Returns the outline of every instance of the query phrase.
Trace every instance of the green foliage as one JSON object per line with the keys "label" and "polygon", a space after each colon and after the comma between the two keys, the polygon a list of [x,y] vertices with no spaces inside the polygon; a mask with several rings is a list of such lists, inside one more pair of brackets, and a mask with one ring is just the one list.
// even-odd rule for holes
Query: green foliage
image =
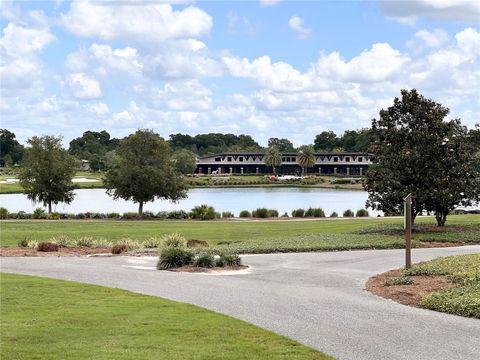
{"label": "green foliage", "polygon": [[182,266],[191,264],[193,260],[193,254],[190,250],[180,247],[164,247],[161,251],[157,265],[157,270],[167,270],[173,268],[177,268]]}
{"label": "green foliage", "polygon": [[195,257],[194,256],[193,264],[195,267],[210,268],[214,267],[215,265],[215,257],[212,251],[202,251],[198,253],[197,253]]}
{"label": "green foliage", "polygon": [[216,214],[215,209],[211,206],[206,205],[208,204],[202,204],[202,205],[194,207],[191,211],[190,213],[190,217],[194,219],[203,220],[212,220],[216,218]]}
{"label": "green foliage", "polygon": [[56,235],[58,236],[51,237],[49,240],[50,242],[55,243],[61,248],[63,248],[71,246],[75,244],[75,241],[70,238],[69,236],[65,235]]}
{"label": "green foliage", "polygon": [[124,245],[128,251],[141,248],[141,246],[139,242],[130,238],[123,238],[119,240],[117,244],[120,245]]}
{"label": "green foliage", "polygon": [[95,243],[95,239],[93,237],[89,236],[83,236],[75,240],[75,245],[81,247],[90,247],[88,248],[94,247]]}
{"label": "green foliage", "polygon": [[172,159],[173,165],[179,174],[187,175],[188,174],[192,174],[195,172],[197,164],[196,161],[196,154],[191,151],[185,149],[181,149],[174,152]]}
{"label": "green foliage", "polygon": [[10,166],[18,163],[21,161],[24,154],[24,148],[16,139],[16,135],[12,132],[6,129],[0,129],[0,164]]}
{"label": "green foliage", "polygon": [[187,149],[197,154],[202,155],[210,154],[229,151],[239,151],[243,150],[248,151],[257,151],[261,148],[257,142],[249,135],[220,134],[220,133],[199,134],[195,136],[179,134],[171,134],[169,138],[169,143],[172,149],[176,150],[183,149]]}
{"label": "green foliage", "polygon": [[265,165],[267,166],[271,166],[274,175],[276,172],[276,167],[281,165],[282,161],[282,155],[279,149],[275,146],[270,146],[267,150],[267,151],[265,155]]}
{"label": "green foliage", "polygon": [[259,208],[257,209],[252,211],[252,217],[257,218],[268,218],[269,216],[269,210],[266,208]]}
{"label": "green foliage", "polygon": [[288,152],[292,152],[296,151],[291,141],[285,138],[270,138],[268,141],[268,148],[276,147],[281,153]]}
{"label": "green foliage", "polygon": [[122,140],[117,150],[118,164],[106,173],[104,182],[108,192],[116,199],[132,200],[139,204],[139,215],[143,214],[143,203],[152,201],[157,198],[175,201],[186,197],[186,185],[182,177],[178,175],[172,164],[169,146],[159,135],[149,130],[140,130]]}
{"label": "green foliage", "polygon": [[30,247],[28,246],[29,244],[29,238],[27,237],[24,238],[18,241],[17,246],[20,247]]}
{"label": "green foliage", "polygon": [[38,137],[34,136],[28,140],[29,147],[25,151],[23,166],[19,172],[19,182],[28,198],[34,201],[43,202],[44,207],[48,205],[49,214],[52,210],[52,204],[58,204],[59,202],[70,203],[74,197],[72,180],[75,173],[75,163],[73,158],[62,147],[62,137],[46,136]]}
{"label": "green foliage", "polygon": [[90,163],[90,169],[93,171],[107,170],[114,162],[114,157],[113,155],[115,150],[119,144],[119,140],[114,138],[110,139],[110,135],[107,131],[103,130],[101,132],[89,131],[84,132],[82,136],[71,141],[69,145],[69,153],[76,156],[79,160],[88,160]]}
{"label": "green foliage", "polygon": [[414,279],[411,277],[405,276],[400,277],[388,278],[384,281],[384,286],[405,285],[410,285],[414,284]]}
{"label": "green foliage", "polygon": [[354,214],[352,210],[348,209],[343,212],[343,217],[354,217]]}
{"label": "green foliage", "polygon": [[325,213],[323,209],[319,208],[309,208],[305,213],[304,217],[325,217]]}
{"label": "green foliage", "polygon": [[143,247],[146,248],[160,248],[163,244],[163,240],[162,238],[154,237],[150,237],[142,243]]}
{"label": "green foliage", "polygon": [[174,247],[185,248],[187,243],[185,237],[178,233],[173,233],[165,235],[162,238],[162,242],[164,247]]}
{"label": "green foliage", "polygon": [[401,90],[401,99],[395,97],[393,106],[381,111],[379,119],[373,119],[371,134],[372,140],[373,164],[369,166],[364,186],[369,193],[368,206],[389,213],[400,213],[403,208],[403,199],[408,193],[412,193],[413,199],[412,211],[413,217],[425,210],[435,212],[438,226],[443,226],[449,212],[459,205],[468,206],[480,198],[480,159],[475,155],[474,146],[470,140],[468,132],[458,119],[446,121],[449,109],[422,96],[415,90]]}
{"label": "green foliage", "polygon": [[434,292],[423,296],[421,300],[421,306],[433,310],[454,314],[467,317],[472,317],[480,319],[480,285],[475,285],[477,286],[452,288],[450,289]]}
{"label": "green foliage", "polygon": [[358,152],[366,152],[369,150],[370,140],[370,129],[362,129],[357,131],[353,130],[347,130],[340,138],[332,131],[325,131],[319,134],[315,137],[314,146],[315,150],[320,151],[328,151],[330,152],[336,149],[340,148],[345,151]]}
{"label": "green foliage", "polygon": [[297,159],[298,164],[302,167],[303,174],[304,173],[308,172],[308,168],[313,167],[315,164],[316,159],[315,158],[315,152],[313,146],[308,145],[304,145],[299,148],[299,153]]}
{"label": "green foliage", "polygon": [[6,208],[2,207],[0,207],[0,219],[8,219],[8,210]]}
{"label": "green foliage", "polygon": [[233,218],[234,216],[235,215],[231,212],[229,211],[226,211],[222,212],[222,218]]}
{"label": "green foliage", "polygon": [[292,211],[292,217],[304,217],[305,215],[305,210],[301,208],[297,209],[296,209]]}
{"label": "green foliage", "polygon": [[36,208],[33,213],[33,218],[36,219],[46,219],[47,217],[47,215],[44,209],[40,208]]}
{"label": "green foliage", "polygon": [[358,217],[369,217],[369,212],[365,209],[358,209],[355,216]]}
{"label": "green foliage", "polygon": [[337,218],[338,216],[337,212],[333,211],[330,215],[331,218]]}
{"label": "green foliage", "polygon": [[235,254],[225,253],[221,253],[216,261],[216,266],[221,267],[229,266],[234,267],[240,266],[242,262],[240,256],[239,256]]}
{"label": "green foliage", "polygon": [[251,213],[247,210],[243,210],[239,213],[239,217],[242,218],[246,218],[251,217]]}

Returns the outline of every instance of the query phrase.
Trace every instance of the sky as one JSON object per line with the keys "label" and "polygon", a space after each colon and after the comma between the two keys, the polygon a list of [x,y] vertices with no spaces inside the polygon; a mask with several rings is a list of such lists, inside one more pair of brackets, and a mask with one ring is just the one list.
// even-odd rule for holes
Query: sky
{"label": "sky", "polygon": [[194,134],[215,132],[251,135],[263,146],[270,137],[286,137],[296,145],[312,143],[316,134],[329,129],[339,134],[347,130],[368,127],[381,109],[391,105],[402,89],[416,88],[424,95],[450,108],[450,118],[459,118],[470,128],[480,121],[480,2],[473,0],[343,1],[167,1],[119,0],[87,1],[18,1],[0,0],[0,127],[14,132],[21,143],[35,135],[63,135],[65,144],[88,130],[99,131],[105,129],[114,137],[123,137],[141,128],[151,128],[165,138],[174,133]]}

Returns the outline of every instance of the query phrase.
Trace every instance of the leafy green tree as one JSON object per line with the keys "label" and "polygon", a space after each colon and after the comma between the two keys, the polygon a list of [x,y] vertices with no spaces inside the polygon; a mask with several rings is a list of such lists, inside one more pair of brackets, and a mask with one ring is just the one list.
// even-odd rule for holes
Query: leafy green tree
{"label": "leafy green tree", "polygon": [[316,161],[315,156],[315,152],[313,146],[309,145],[304,145],[299,148],[299,153],[297,159],[298,164],[302,167],[302,173],[305,174],[309,168],[314,166]]}
{"label": "leafy green tree", "polygon": [[24,148],[16,139],[16,135],[12,132],[6,129],[0,129],[0,160],[9,165],[16,164],[20,162],[23,156]]}
{"label": "leafy green tree", "polygon": [[142,216],[144,203],[152,201],[157,198],[175,201],[185,198],[187,187],[181,175],[177,173],[172,163],[170,149],[167,142],[157,134],[150,130],[139,130],[121,141],[116,153],[118,159],[116,165],[107,171],[104,182],[108,193],[116,199],[132,200],[138,204],[138,214]]}
{"label": "leafy green tree", "polygon": [[341,146],[340,140],[337,136],[333,131],[323,131],[323,132],[319,134],[315,137],[314,144],[314,149],[318,151],[330,151],[335,148]]}
{"label": "leafy green tree", "polygon": [[69,153],[80,159],[84,159],[89,160],[91,169],[94,171],[105,170],[107,165],[105,157],[108,152],[115,150],[119,143],[119,139],[111,139],[110,135],[107,131],[103,130],[99,132],[89,131],[84,132],[82,136],[71,141],[69,145]]}
{"label": "leafy green tree", "polygon": [[28,140],[29,147],[25,148],[25,155],[23,161],[23,165],[19,172],[19,181],[29,199],[38,202],[43,202],[44,207],[48,205],[49,214],[52,210],[52,204],[58,204],[58,202],[70,203],[74,197],[72,180],[76,172],[74,160],[62,146],[62,137],[47,136],[37,137],[35,136]]}
{"label": "leafy green tree", "polygon": [[268,166],[272,166],[273,175],[274,174],[276,174],[276,167],[281,165],[282,161],[282,155],[277,147],[273,146],[268,148],[265,157],[265,164]]}
{"label": "leafy green tree", "polygon": [[192,174],[195,172],[197,164],[196,159],[197,158],[196,154],[186,149],[182,149],[177,151],[173,153],[172,159],[174,166],[179,173],[184,175],[188,174]]}
{"label": "leafy green tree", "polygon": [[413,195],[412,220],[423,211],[434,211],[437,215],[437,225],[443,226],[449,211],[460,204],[467,205],[478,199],[478,193],[480,188],[478,184],[479,174],[475,169],[473,151],[467,137],[468,133],[458,120],[445,121],[449,109],[431,100],[425,98],[415,90],[401,90],[401,98],[395,98],[393,106],[380,111],[379,119],[372,119],[371,140],[371,151],[374,155],[366,176],[364,186],[369,194],[367,205],[389,214],[403,212],[403,198],[409,193]]}
{"label": "leafy green tree", "polygon": [[294,152],[295,150],[293,145],[292,142],[285,138],[270,138],[268,141],[268,147],[270,147],[274,146],[278,148],[280,152]]}

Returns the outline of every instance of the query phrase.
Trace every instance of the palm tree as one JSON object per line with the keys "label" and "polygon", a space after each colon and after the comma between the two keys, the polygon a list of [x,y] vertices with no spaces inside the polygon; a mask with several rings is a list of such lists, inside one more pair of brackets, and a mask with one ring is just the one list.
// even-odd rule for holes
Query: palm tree
{"label": "palm tree", "polygon": [[305,174],[307,169],[314,166],[315,164],[315,155],[314,148],[311,146],[306,145],[301,147],[300,148],[299,154],[297,160],[298,164],[302,167],[302,173]]}
{"label": "palm tree", "polygon": [[275,170],[276,166],[280,166],[282,161],[282,156],[279,150],[276,146],[272,146],[267,149],[267,150],[265,158],[265,164],[268,166],[272,166],[273,172],[274,175],[276,172]]}

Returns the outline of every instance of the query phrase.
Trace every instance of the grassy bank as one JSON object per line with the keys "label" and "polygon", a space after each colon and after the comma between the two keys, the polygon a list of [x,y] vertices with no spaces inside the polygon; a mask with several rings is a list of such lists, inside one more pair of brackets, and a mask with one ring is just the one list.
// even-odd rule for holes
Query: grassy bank
{"label": "grassy bank", "polygon": [[[327,250],[370,249],[400,248],[404,246],[403,229],[402,231],[403,220],[399,218],[367,218],[363,219],[326,219],[310,221],[237,221],[132,221],[110,220],[68,220],[54,221],[32,220],[16,220],[0,221],[0,245],[5,246],[15,246],[22,239],[45,241],[54,236],[65,235],[75,238],[86,236],[105,239],[115,242],[123,238],[130,238],[140,241],[174,232],[180,233],[188,239],[207,240],[211,247],[220,250],[227,250],[242,253],[258,253]],[[423,243],[439,242],[462,243],[480,243],[480,215],[451,215],[445,228],[437,228],[433,217],[424,217],[417,219],[413,239],[414,246],[419,246]]]}
{"label": "grassy bank", "polygon": [[286,338],[261,329],[247,323],[194,306],[149,296],[140,295],[121,290],[37,277],[8,274],[1,274],[1,357],[7,359],[135,359],[239,359],[302,359],[331,359],[319,352]]}
{"label": "grassy bank", "polygon": [[431,261],[416,264],[410,269],[404,271],[404,275],[409,276],[447,276],[450,281],[454,283],[457,287],[433,292],[422,297],[420,306],[433,310],[450,313],[463,316],[480,318],[480,254],[473,254],[471,255],[454,256],[438,258]]}

